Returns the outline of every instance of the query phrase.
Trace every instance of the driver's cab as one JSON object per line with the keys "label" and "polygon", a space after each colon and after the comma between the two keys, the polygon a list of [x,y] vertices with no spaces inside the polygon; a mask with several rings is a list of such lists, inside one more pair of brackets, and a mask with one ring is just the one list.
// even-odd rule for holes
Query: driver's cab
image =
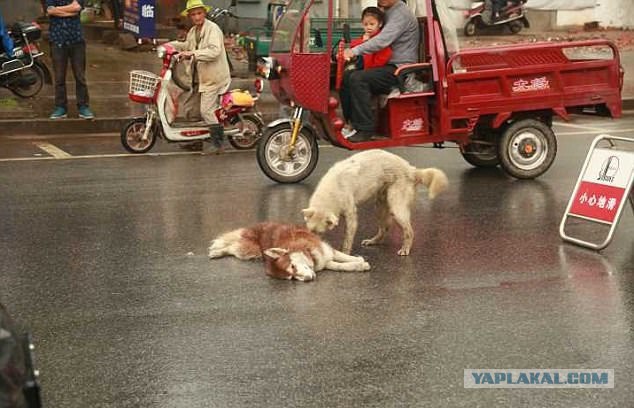
{"label": "driver's cab", "polygon": [[[293,0],[289,4],[274,33],[266,74],[270,81],[272,90],[280,102],[289,105],[299,105],[315,114],[323,116],[330,128],[337,135],[333,143],[341,142],[343,138],[339,132],[344,124],[337,112],[338,94],[334,88],[333,75],[336,75],[336,50],[340,39],[348,41],[345,26],[349,27],[352,38],[362,34],[360,19],[362,8],[359,2],[344,5],[345,0],[322,2],[315,0]],[[387,95],[381,95],[376,98],[377,131],[388,139],[403,144],[408,143],[402,139],[429,138],[437,118],[435,94],[442,92],[438,69],[442,70],[450,53],[457,51],[457,35],[444,2],[435,3],[431,0],[413,0],[408,5],[418,18],[420,29],[419,59],[417,63],[399,67],[395,73],[399,79],[399,86]],[[328,24],[320,24],[325,20]],[[419,140],[423,142],[434,140]]]}

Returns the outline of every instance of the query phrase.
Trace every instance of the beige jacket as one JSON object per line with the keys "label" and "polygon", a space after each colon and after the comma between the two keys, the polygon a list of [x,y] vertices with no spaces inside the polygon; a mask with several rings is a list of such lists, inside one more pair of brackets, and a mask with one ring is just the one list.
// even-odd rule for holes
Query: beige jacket
{"label": "beige jacket", "polygon": [[196,26],[192,27],[187,34],[185,41],[173,41],[169,43],[179,51],[194,51],[194,60],[197,65],[197,69],[199,88],[199,92],[224,92],[229,86],[231,81],[230,72],[224,45],[224,36],[218,25],[206,19],[201,29],[201,37],[198,48],[196,48]]}

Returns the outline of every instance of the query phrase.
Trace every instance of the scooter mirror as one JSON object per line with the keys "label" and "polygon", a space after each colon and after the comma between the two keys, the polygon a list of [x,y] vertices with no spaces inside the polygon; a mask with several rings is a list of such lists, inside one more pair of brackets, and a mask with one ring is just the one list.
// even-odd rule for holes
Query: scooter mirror
{"label": "scooter mirror", "polygon": [[349,44],[351,41],[350,26],[348,23],[344,23],[343,26],[343,36],[345,43]]}
{"label": "scooter mirror", "polygon": [[315,47],[319,48],[323,47],[323,40],[321,35],[321,31],[317,28],[313,28],[314,38],[314,43]]}

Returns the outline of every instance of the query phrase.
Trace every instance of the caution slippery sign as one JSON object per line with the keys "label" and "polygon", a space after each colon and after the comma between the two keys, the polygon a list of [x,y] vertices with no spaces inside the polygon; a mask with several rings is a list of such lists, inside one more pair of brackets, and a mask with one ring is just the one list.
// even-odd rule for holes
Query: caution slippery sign
{"label": "caution slippery sign", "polygon": [[[632,198],[632,184],[634,180],[634,139],[601,135],[594,139],[592,143],[560,225],[560,235],[565,240],[589,248],[599,250],[604,248],[610,243],[614,231],[625,205],[629,200],[634,210],[634,202]],[[570,236],[566,232],[566,222],[571,217],[610,226],[609,232],[603,241],[598,243],[591,242]],[[615,142],[625,145],[631,150],[618,149]],[[610,144],[606,147],[597,147],[602,141]]]}

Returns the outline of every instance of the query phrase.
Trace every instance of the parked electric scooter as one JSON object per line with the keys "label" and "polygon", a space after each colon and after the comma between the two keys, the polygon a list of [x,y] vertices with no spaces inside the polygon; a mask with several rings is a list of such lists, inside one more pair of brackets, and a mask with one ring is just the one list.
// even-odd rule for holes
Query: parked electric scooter
{"label": "parked electric scooter", "polygon": [[[173,71],[178,61],[178,51],[167,43],[157,48],[158,57],[163,59],[163,67],[160,77],[148,71],[130,71],[130,79],[129,98],[135,102],[148,105],[145,116],[133,119],[125,125],[121,132],[121,141],[125,149],[133,153],[145,153],[153,147],[158,137],[162,137],[169,142],[211,141],[211,136],[208,125],[203,122],[179,122],[168,119],[166,108],[170,95],[168,85],[173,78]],[[254,147],[261,136],[264,123],[255,105],[263,88],[263,79],[257,78],[255,82],[256,95],[244,90],[231,90],[220,96],[220,108],[214,111],[218,121],[225,126],[230,125],[231,129],[225,129],[225,133],[231,145],[237,149],[248,149]]]}
{"label": "parked electric scooter", "polygon": [[42,88],[44,83],[51,84],[52,82],[50,71],[46,65],[41,61],[40,57],[44,55],[35,42],[41,38],[41,30],[38,24],[18,22],[13,25],[8,31],[14,43],[14,48],[11,55],[3,49],[0,49],[0,86],[8,89],[17,96],[24,98],[29,98],[34,96],[39,93]]}
{"label": "parked electric scooter", "polygon": [[529,28],[529,23],[525,13],[525,4],[527,0],[508,0],[505,5],[499,12],[499,18],[493,16],[491,8],[491,2],[486,1],[473,3],[471,9],[465,12],[465,17],[467,21],[464,27],[464,32],[465,36],[473,36],[479,31],[488,29],[508,27],[511,33],[516,34],[520,32],[524,27]]}

